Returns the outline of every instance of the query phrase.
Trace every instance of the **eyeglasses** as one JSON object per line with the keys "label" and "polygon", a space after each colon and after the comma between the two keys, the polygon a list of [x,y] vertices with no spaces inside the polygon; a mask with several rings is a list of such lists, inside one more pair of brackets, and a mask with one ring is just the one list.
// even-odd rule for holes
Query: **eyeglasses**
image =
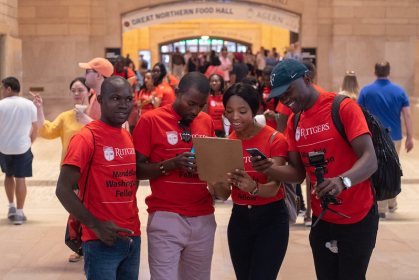
{"label": "eyeglasses", "polygon": [[179,126],[185,130],[181,133],[181,140],[187,143],[188,143],[192,140],[192,136],[191,131],[189,125],[185,124],[182,120],[179,120],[178,123]]}
{"label": "eyeglasses", "polygon": [[86,69],[86,75],[91,72],[89,72],[89,71],[97,73],[98,72],[93,69]]}

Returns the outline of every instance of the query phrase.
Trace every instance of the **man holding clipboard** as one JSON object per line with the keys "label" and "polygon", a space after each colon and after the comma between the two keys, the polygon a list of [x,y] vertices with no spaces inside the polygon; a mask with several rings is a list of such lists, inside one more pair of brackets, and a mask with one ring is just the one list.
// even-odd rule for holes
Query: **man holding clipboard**
{"label": "man holding clipboard", "polygon": [[[195,71],[184,76],[179,83],[179,88],[175,90],[176,99],[174,103],[159,108],[147,113],[142,116],[134,131],[133,135],[137,158],[137,177],[140,181],[149,179],[152,194],[145,199],[148,206],[149,218],[147,226],[149,262],[151,279],[156,280],[185,279],[210,280],[210,274],[216,224],[214,214],[213,199],[207,187],[207,182],[202,181],[198,178],[195,155],[190,153],[192,146],[192,137],[215,137],[214,130],[214,125],[209,115],[201,112],[208,100],[210,89],[209,80],[202,74]],[[226,197],[221,193],[215,189],[216,197]]]}

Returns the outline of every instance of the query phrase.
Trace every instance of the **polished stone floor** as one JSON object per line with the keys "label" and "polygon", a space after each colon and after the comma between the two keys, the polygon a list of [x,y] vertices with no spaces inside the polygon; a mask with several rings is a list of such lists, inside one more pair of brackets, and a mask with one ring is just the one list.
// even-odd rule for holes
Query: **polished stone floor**
{"label": "polished stone floor", "polygon": [[[20,280],[27,279],[35,280],[66,279],[70,280],[85,279],[83,272],[83,262],[73,263],[67,262],[70,251],[64,244],[64,236],[65,226],[68,215],[55,196],[55,186],[59,171],[59,164],[61,152],[61,144],[59,140],[46,140],[39,137],[33,146],[34,160],[34,176],[27,180],[28,190],[27,201],[24,210],[29,222],[21,226],[15,226],[6,218],[7,210],[7,201],[4,191],[3,183],[4,175],[0,174],[0,236],[0,250],[3,256],[0,262],[0,279]],[[399,206],[396,212],[388,215],[386,220],[380,222],[376,247],[372,256],[366,279],[379,280],[395,279],[400,280],[419,279],[419,171],[419,141],[415,141],[415,148],[409,155],[402,151],[401,158],[404,172],[402,192],[399,196]],[[309,229],[304,227],[300,217],[298,223],[290,227],[290,239],[287,253],[279,274],[278,279],[307,280],[316,279],[312,257],[308,239]],[[211,279],[224,280],[235,279],[230,259],[226,235],[226,230],[232,204],[231,200],[224,203],[216,203],[216,214],[217,226]],[[145,226],[147,219],[146,206],[143,199],[150,193],[148,182],[142,182],[138,194],[138,202],[142,227],[142,248],[139,279],[149,279],[147,256],[147,242]],[[55,112],[51,109],[46,115],[47,119],[54,117],[60,109],[54,105]],[[50,100],[45,104],[57,104]]]}

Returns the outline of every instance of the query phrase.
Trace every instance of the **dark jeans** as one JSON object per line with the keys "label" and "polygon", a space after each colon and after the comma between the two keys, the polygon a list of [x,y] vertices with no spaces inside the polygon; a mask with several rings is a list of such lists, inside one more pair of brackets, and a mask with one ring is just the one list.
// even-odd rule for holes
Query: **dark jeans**
{"label": "dark jeans", "polygon": [[259,206],[241,206],[234,204],[228,227],[228,240],[231,257],[236,276],[238,280],[250,280],[255,279],[272,280],[276,279],[287,249],[289,236],[289,227],[288,216],[284,200],[282,200]]}
{"label": "dark jeans", "polygon": [[[378,206],[374,205],[363,220],[353,224],[333,224],[322,220],[311,230],[309,238],[312,249],[317,277],[320,280],[359,280],[366,279],[365,277],[371,255],[375,246],[379,219],[377,207]],[[337,240],[338,253],[332,253],[329,249],[325,247],[326,242],[330,242],[332,240]],[[313,216],[313,225],[318,218]]]}
{"label": "dark jeans", "polygon": [[84,267],[86,276],[88,280],[137,280],[139,275],[140,256],[141,236],[129,236],[133,241],[132,243],[119,239],[118,238],[113,246],[109,246],[100,240],[92,240],[82,243],[84,259],[85,263]]}

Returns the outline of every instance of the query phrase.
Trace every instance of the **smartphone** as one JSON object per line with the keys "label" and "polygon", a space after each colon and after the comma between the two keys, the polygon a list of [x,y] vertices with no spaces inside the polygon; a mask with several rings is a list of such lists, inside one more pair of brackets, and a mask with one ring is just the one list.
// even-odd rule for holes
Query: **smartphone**
{"label": "smartphone", "polygon": [[249,148],[251,149],[246,149],[246,152],[250,154],[252,156],[259,156],[261,157],[261,161],[262,160],[269,158],[261,152],[261,151],[256,148]]}

